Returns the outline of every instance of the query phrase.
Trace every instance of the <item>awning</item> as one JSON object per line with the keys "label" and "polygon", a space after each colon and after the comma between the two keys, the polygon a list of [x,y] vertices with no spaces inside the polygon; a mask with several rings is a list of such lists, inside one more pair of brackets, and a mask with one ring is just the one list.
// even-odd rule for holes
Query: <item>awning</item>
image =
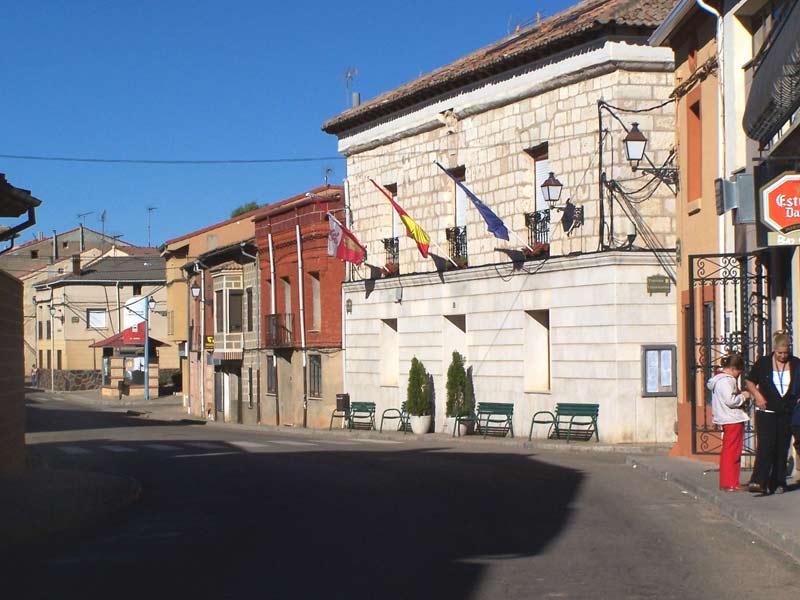
{"label": "awning", "polygon": [[[93,348],[112,347],[117,348],[127,346],[144,346],[144,328],[143,324],[139,324],[126,329],[119,333],[105,339],[95,342],[89,346]],[[150,344],[159,347],[169,345],[150,336]]]}
{"label": "awning", "polygon": [[800,37],[796,34],[800,29],[800,2],[796,1],[783,23],[756,72],[752,82],[743,120],[743,126],[748,137],[759,142],[763,146],[778,132],[780,128],[800,106]]}

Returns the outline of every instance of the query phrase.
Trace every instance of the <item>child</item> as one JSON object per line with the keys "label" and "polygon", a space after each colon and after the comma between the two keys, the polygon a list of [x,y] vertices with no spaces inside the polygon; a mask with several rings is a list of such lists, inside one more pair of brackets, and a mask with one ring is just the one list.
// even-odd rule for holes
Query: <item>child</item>
{"label": "child", "polygon": [[721,371],[709,379],[707,386],[712,392],[712,421],[723,428],[723,444],[720,460],[720,489],[728,492],[748,490],[746,486],[740,485],[741,456],[744,436],[744,424],[750,419],[744,409],[750,397],[749,391],[740,392],[737,381],[744,369],[744,361],[739,354],[730,354],[721,359]]}

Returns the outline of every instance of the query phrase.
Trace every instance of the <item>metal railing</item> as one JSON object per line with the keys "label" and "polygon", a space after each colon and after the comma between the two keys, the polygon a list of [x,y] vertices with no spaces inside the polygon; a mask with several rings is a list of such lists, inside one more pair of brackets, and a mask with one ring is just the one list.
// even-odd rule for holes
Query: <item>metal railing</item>
{"label": "metal railing", "polygon": [[538,243],[543,244],[549,243],[550,213],[550,209],[544,209],[533,212],[525,213],[525,222],[528,229],[529,245],[533,246]]}
{"label": "metal railing", "polygon": [[467,235],[466,226],[457,226],[446,229],[446,238],[449,243],[449,253],[452,258],[460,258],[465,260],[468,258]]}
{"label": "metal railing", "polygon": [[384,238],[382,241],[385,251],[386,263],[388,264],[392,263],[399,264],[399,244],[398,237],[392,237],[388,238]]}
{"label": "metal railing", "polygon": [[293,345],[292,322],[292,313],[284,314],[277,313],[265,316],[265,346],[270,348],[281,347],[288,347]]}

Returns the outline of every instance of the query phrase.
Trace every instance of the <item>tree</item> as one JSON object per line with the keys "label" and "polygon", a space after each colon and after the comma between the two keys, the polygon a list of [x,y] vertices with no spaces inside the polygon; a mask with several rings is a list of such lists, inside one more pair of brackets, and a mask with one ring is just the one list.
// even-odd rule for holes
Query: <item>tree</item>
{"label": "tree", "polygon": [[257,202],[251,201],[240,206],[233,210],[231,214],[231,219],[241,215],[256,209],[260,207]]}
{"label": "tree", "polygon": [[430,414],[430,395],[429,378],[426,370],[422,362],[415,357],[412,358],[407,389],[406,411],[411,415],[421,416]]}
{"label": "tree", "polygon": [[452,359],[447,372],[446,390],[447,394],[446,411],[447,416],[463,416],[471,413],[473,405],[473,394],[472,385],[464,366],[464,356],[455,350],[452,354]]}

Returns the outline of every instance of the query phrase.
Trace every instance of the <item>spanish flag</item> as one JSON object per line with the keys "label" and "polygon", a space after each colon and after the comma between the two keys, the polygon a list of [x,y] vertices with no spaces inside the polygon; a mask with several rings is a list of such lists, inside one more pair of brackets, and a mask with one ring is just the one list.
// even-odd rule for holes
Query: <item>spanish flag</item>
{"label": "spanish flag", "polygon": [[416,242],[420,252],[424,258],[428,258],[428,251],[430,240],[429,236],[405,211],[392,197],[392,195],[387,190],[372,179],[369,179],[372,183],[390,202],[399,215],[400,218],[406,228],[407,236],[411,238]]}

